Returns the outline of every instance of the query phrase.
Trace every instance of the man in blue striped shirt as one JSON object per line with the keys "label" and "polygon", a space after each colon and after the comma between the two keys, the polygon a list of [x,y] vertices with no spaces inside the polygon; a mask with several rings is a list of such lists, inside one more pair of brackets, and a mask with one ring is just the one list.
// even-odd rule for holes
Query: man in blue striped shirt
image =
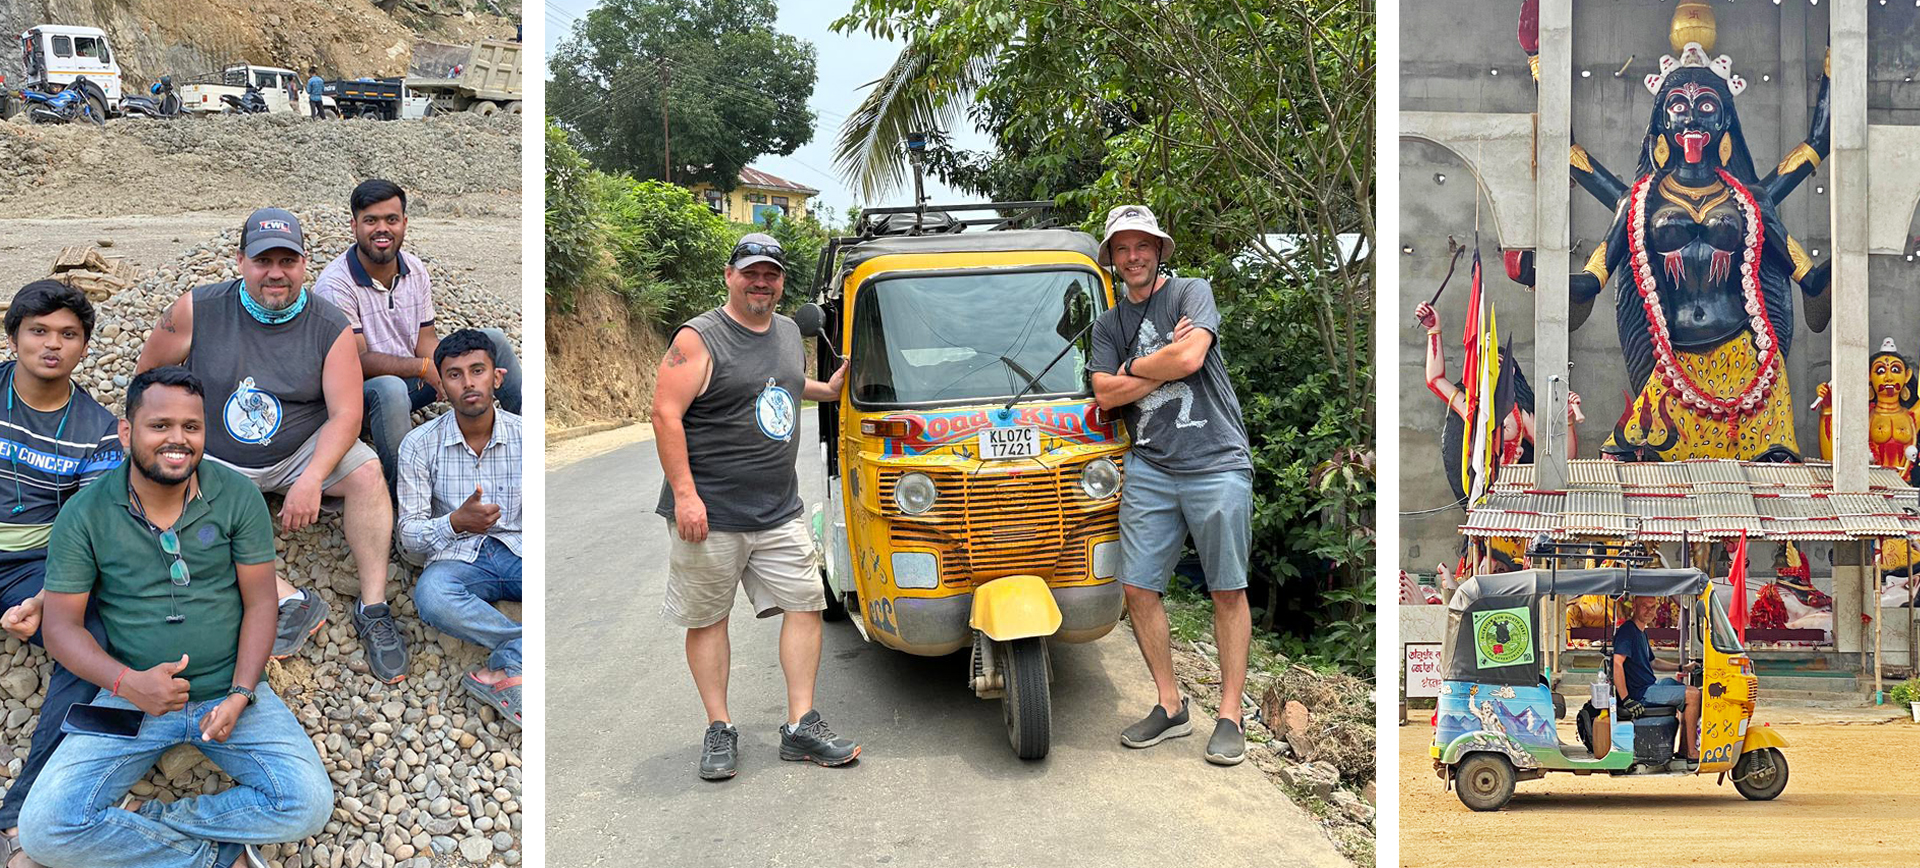
{"label": "man in blue striped shirt", "polygon": [[[0,364],[0,554],[0,627],[20,639],[42,644],[39,630],[48,539],[55,517],[76,492],[123,461],[117,417],[72,380],[73,371],[85,357],[95,322],[94,309],[82,292],[50,279],[23,286],[7,309],[3,322],[14,359]],[[29,790],[62,737],[61,726],[70,706],[90,700],[98,688],[55,663],[25,762],[0,803],[0,855],[8,868],[26,868],[35,864],[17,847],[18,816]],[[87,611],[85,627],[104,648],[107,640],[95,611]]]}

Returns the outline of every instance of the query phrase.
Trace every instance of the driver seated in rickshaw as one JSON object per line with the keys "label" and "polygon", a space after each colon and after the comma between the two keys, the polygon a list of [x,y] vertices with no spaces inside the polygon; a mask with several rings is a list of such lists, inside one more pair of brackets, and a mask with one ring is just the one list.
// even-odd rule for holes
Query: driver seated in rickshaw
{"label": "driver seated in rickshaw", "polygon": [[1682,741],[1681,752],[1689,762],[1698,762],[1696,735],[1701,709],[1700,690],[1685,683],[1683,679],[1656,677],[1656,671],[1683,674],[1694,670],[1694,664],[1681,665],[1655,658],[1645,630],[1653,625],[1661,604],[1660,597],[1636,596],[1631,598],[1632,616],[1616,630],[1613,642],[1613,680],[1622,720],[1632,720],[1641,716],[1647,706],[1671,706],[1679,711]]}

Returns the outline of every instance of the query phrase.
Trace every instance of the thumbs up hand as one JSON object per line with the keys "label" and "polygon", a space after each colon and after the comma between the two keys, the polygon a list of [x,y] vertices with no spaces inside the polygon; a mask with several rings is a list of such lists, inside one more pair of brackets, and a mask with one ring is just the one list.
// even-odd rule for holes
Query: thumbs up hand
{"label": "thumbs up hand", "polygon": [[483,491],[482,486],[476,485],[476,490],[448,517],[452,528],[459,533],[483,533],[499,520],[500,514],[499,504],[482,503]]}
{"label": "thumbs up hand", "polygon": [[190,686],[188,681],[177,676],[189,665],[189,657],[184,654],[178,661],[163,662],[149,669],[124,673],[120,680],[119,694],[135,704],[140,710],[150,715],[158,716],[185,708],[188,701]]}

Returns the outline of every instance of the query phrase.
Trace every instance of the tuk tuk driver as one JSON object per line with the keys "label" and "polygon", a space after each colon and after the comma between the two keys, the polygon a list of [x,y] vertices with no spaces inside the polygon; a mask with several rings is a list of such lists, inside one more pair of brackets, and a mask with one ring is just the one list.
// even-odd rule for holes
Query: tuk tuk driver
{"label": "tuk tuk driver", "polygon": [[1682,754],[1690,762],[1698,762],[1696,735],[1700,713],[1700,690],[1675,678],[1657,678],[1655,671],[1683,674],[1695,670],[1695,664],[1680,665],[1654,658],[1645,630],[1654,624],[1661,602],[1660,597],[1636,596],[1631,598],[1632,616],[1616,630],[1613,648],[1613,685],[1620,705],[1621,719],[1632,720],[1640,716],[1646,705],[1672,706],[1681,709]]}

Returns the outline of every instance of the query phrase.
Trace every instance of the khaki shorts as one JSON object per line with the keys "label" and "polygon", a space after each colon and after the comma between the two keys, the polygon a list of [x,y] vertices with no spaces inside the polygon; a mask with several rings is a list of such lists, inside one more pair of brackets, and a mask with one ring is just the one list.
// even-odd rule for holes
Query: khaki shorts
{"label": "khaki shorts", "polygon": [[801,516],[780,526],[759,532],[711,531],[702,543],[690,543],[680,538],[673,520],[667,520],[671,551],[663,614],[670,622],[689,628],[708,627],[727,617],[733,605],[736,585],[744,588],[757,617],[766,618],[785,611],[804,612],[825,610],[826,602],[808,524]]}
{"label": "khaki shorts", "polygon": [[[250,479],[262,493],[284,493],[295,483],[311,463],[316,453],[320,434],[317,430],[292,455],[273,465],[257,468],[237,466],[210,455],[206,457],[238,472]],[[378,460],[375,451],[365,443],[357,439],[322,483],[323,492],[332,488],[364,464]]]}

